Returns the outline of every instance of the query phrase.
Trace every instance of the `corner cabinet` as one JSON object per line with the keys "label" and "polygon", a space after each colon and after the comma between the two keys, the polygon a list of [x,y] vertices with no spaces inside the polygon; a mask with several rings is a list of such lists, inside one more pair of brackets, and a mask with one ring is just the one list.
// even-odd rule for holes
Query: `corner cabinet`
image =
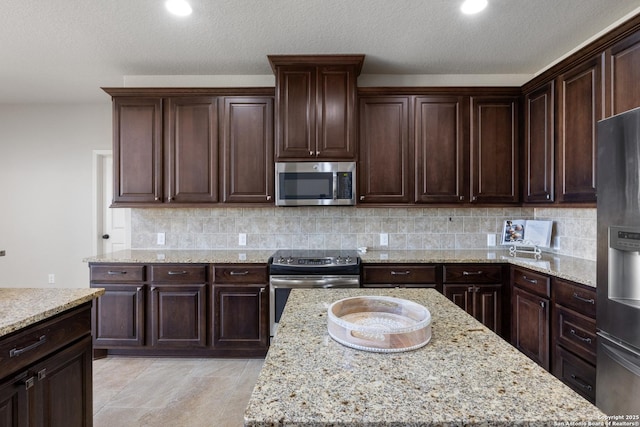
{"label": "corner cabinet", "polygon": [[549,203],[554,201],[554,182],[555,174],[554,170],[555,148],[554,136],[555,104],[555,83],[551,81],[525,95],[525,100],[524,169],[524,180],[523,201],[527,203]]}
{"label": "corner cabinet", "polygon": [[203,206],[221,203],[253,203],[272,204],[274,166],[273,161],[273,88],[232,89],[209,89],[105,88],[113,99],[114,190],[113,207],[152,207],[173,204],[185,206]]}
{"label": "corner cabinet", "polygon": [[471,203],[515,203],[519,201],[518,157],[519,146],[518,123],[518,97],[473,96],[471,100],[471,141],[470,146],[471,168]]}
{"label": "corner cabinet", "polygon": [[589,60],[584,62],[558,77],[557,86],[558,99],[557,148],[557,196],[559,202],[596,202],[596,123],[603,118],[602,65],[603,55],[599,55]]}
{"label": "corner cabinet", "polygon": [[364,59],[364,55],[270,55],[268,57],[276,77],[275,135],[276,141],[276,160],[307,160],[316,159],[353,160],[356,156],[356,102],[357,80]]}

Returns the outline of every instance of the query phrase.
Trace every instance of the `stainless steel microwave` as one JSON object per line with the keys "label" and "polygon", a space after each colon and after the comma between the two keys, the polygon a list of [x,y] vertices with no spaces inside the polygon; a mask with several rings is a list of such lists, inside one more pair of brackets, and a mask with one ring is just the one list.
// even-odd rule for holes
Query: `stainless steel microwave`
{"label": "stainless steel microwave", "polygon": [[276,167],[275,186],[276,206],[335,205],[355,205],[356,162],[277,162]]}

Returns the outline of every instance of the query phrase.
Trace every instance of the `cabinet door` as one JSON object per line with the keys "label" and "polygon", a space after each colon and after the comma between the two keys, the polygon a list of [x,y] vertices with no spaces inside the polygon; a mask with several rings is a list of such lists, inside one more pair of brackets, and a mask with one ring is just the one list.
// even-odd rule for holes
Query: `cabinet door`
{"label": "cabinet door", "polygon": [[359,181],[360,203],[408,203],[413,201],[412,183],[413,179],[413,169],[410,161],[412,157],[409,138],[410,130],[409,97],[365,97],[360,99],[360,148]]}
{"label": "cabinet door", "polygon": [[468,151],[469,147],[468,132],[468,98],[460,97],[418,97],[415,101],[415,121],[416,177],[416,201],[431,203],[458,203],[468,201]]}
{"label": "cabinet door", "polygon": [[502,284],[490,285],[463,285],[443,284],[444,295],[464,310],[486,326],[498,334],[500,334],[502,329],[502,309],[501,300]]}
{"label": "cabinet door", "polygon": [[266,349],[268,345],[269,330],[268,319],[268,299],[267,284],[262,285],[249,285],[213,286],[213,306],[214,310],[213,321],[213,348],[244,349]]}
{"label": "cabinet door", "polygon": [[154,284],[151,288],[150,294],[151,306],[151,317],[150,321],[151,331],[151,345],[157,348],[197,348],[206,347],[206,318],[207,314],[206,303],[206,284],[177,285],[167,284]]}
{"label": "cabinet door", "polygon": [[554,196],[554,82],[552,81],[525,96],[525,137],[524,146],[525,166],[524,201],[529,203],[538,202],[553,202]]}
{"label": "cabinet door", "polygon": [[457,305],[471,315],[473,311],[473,293],[470,291],[472,287],[468,285],[459,285],[443,284],[443,292],[446,297],[452,301]]}
{"label": "cabinet door", "polygon": [[223,102],[223,111],[221,127],[223,150],[223,201],[229,203],[235,202],[248,203],[265,203],[271,201],[274,193],[273,127],[273,99],[269,97],[224,97]]}
{"label": "cabinet door", "polygon": [[512,297],[512,344],[519,350],[547,370],[550,370],[549,351],[549,325],[550,317],[549,300],[529,293],[517,287],[514,287]]}
{"label": "cabinet door", "polygon": [[356,91],[356,73],[354,67],[335,67],[327,66],[318,68],[317,83],[317,139],[315,147],[316,157],[325,159],[348,160],[354,159],[356,155],[356,119],[355,115],[356,105],[355,97]]}
{"label": "cabinet door", "polygon": [[56,427],[91,427],[93,418],[92,361],[91,338],[88,336],[83,340],[47,359],[32,369],[36,383],[33,392],[35,396],[32,400],[33,404],[31,411],[34,417],[32,425]]}
{"label": "cabinet door", "polygon": [[596,127],[597,121],[603,118],[601,70],[602,57],[598,56],[566,73],[558,78],[558,101],[557,178],[557,197],[560,202],[596,202]]}
{"label": "cabinet door", "polygon": [[114,185],[113,203],[128,203],[133,202],[162,203],[162,98],[132,98],[124,97],[113,99],[113,125],[114,139],[113,143]]}
{"label": "cabinet door", "polygon": [[315,157],[316,139],[316,67],[308,66],[293,66],[289,67],[278,67],[276,74],[277,87],[276,98],[276,159],[308,159]]}
{"label": "cabinet door", "polygon": [[638,32],[618,43],[608,50],[606,54],[607,62],[607,83],[606,87],[609,92],[607,97],[608,109],[607,107],[608,115],[615,115],[635,108],[640,107],[640,86],[638,83],[638,76],[640,76],[640,32]]}
{"label": "cabinet door", "polygon": [[167,202],[207,202],[212,203],[218,201],[218,132],[217,101],[215,97],[178,97],[168,99],[166,110],[167,135],[166,139],[168,147],[166,157],[168,189]]}
{"label": "cabinet door", "polygon": [[[14,376],[0,384],[0,427],[25,427],[29,426],[29,418],[28,388],[32,387],[34,379],[29,377],[27,371],[21,374]],[[30,383],[26,384],[27,380]]]}
{"label": "cabinet door", "polygon": [[518,178],[518,129],[517,125],[518,107],[517,99],[512,97],[472,97],[471,150],[471,201],[475,203],[507,203],[519,201]]}
{"label": "cabinet door", "polygon": [[94,344],[96,348],[109,347],[135,347],[144,345],[145,306],[144,285],[138,284],[102,284],[98,283],[91,286],[105,288],[105,293],[94,302],[93,311],[93,328]]}

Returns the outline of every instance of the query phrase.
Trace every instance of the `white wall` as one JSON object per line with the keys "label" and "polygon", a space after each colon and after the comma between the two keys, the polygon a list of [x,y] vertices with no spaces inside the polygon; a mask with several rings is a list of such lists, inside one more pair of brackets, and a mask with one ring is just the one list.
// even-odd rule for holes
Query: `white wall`
{"label": "white wall", "polygon": [[[88,105],[58,104],[0,105],[0,249],[6,250],[6,257],[0,257],[0,287],[88,287],[88,267],[81,259],[92,255],[92,150],[110,150],[112,137],[110,100],[105,96],[105,103]],[[49,272],[56,275],[56,285],[50,285],[47,281]]]}

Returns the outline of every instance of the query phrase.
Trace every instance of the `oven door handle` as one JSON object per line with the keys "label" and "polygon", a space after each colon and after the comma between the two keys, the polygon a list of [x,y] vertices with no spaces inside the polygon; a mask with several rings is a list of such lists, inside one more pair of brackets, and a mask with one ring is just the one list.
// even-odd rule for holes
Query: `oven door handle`
{"label": "oven door handle", "polygon": [[282,277],[270,277],[270,285],[275,288],[321,288],[344,287],[359,287],[359,278],[357,277],[352,278],[342,277],[311,277],[305,276],[280,278]]}

